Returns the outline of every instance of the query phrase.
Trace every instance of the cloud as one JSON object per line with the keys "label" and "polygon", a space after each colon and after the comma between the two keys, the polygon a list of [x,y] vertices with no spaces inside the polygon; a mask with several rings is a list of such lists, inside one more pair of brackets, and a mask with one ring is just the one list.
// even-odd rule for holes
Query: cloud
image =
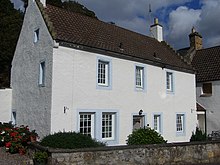
{"label": "cloud", "polygon": [[149,28],[152,23],[152,21],[150,23],[149,8],[149,4],[151,4],[152,16],[152,20],[154,16],[158,16],[156,14],[161,8],[165,9],[169,6],[174,5],[178,5],[183,4],[190,1],[191,0],[136,0],[110,0],[112,1],[104,0],[78,0],[78,2],[82,4],[88,8],[89,9],[95,12],[99,19],[106,22],[114,22],[119,26],[147,35],[149,35]]}
{"label": "cloud", "polygon": [[220,45],[220,18],[219,20],[220,12],[220,1],[218,0],[210,0],[208,1],[204,0],[203,3],[201,17],[202,18],[200,22],[199,23],[199,31],[203,37],[203,40],[206,47],[218,45]]}
{"label": "cloud", "polygon": [[176,47],[180,48],[181,47],[187,46],[189,45],[185,45],[188,41],[188,36],[193,26],[197,27],[198,24],[201,19],[200,14],[201,16],[201,10],[199,10],[189,9],[189,8],[185,6],[181,6],[174,10],[169,14],[169,27],[168,32],[166,37],[170,44],[175,46]]}

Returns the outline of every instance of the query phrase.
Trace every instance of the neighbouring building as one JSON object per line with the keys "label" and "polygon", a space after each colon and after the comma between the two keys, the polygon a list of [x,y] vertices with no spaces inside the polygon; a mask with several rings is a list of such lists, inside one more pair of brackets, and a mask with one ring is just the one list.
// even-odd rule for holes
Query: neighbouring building
{"label": "neighbouring building", "polygon": [[220,96],[220,46],[218,46],[207,48],[203,48],[202,43],[202,37],[193,27],[191,34],[189,35],[190,43],[190,47],[179,50],[179,53],[184,57],[187,62],[191,64],[196,71],[196,88],[197,110],[198,115],[197,117],[199,126],[204,132],[206,131],[208,135],[213,131],[220,131],[220,119],[219,121],[220,113],[220,104],[219,100]]}
{"label": "neighbouring building", "polygon": [[[45,1],[29,0],[20,36],[17,45],[12,65],[11,85],[13,90],[12,97],[12,108],[16,116],[16,124],[25,124],[36,130],[42,137],[48,134],[60,131],[77,131],[91,136],[110,145],[125,144],[128,135],[136,128],[149,126],[155,129],[169,142],[181,142],[189,140],[197,125],[196,112],[195,73],[191,66],[185,63],[163,42],[158,41],[161,34],[156,39],[130,31],[112,24],[106,23],[94,18],[67,11],[61,8],[47,5]],[[153,28],[152,31],[159,29],[158,33],[162,33],[162,28]],[[154,27],[161,26],[155,21]]]}
{"label": "neighbouring building", "polygon": [[4,88],[6,89],[0,89],[0,122],[6,122],[13,121],[13,123],[15,122],[15,118],[14,114],[15,115],[12,111],[12,89],[8,88]]}

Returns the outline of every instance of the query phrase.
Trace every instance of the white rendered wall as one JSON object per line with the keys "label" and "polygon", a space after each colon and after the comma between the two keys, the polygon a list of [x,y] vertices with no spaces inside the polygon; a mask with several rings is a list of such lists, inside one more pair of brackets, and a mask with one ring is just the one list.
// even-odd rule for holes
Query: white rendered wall
{"label": "white rendered wall", "polygon": [[[117,128],[118,128],[119,139],[118,144],[125,144],[127,137],[132,131],[132,115],[137,114],[141,108],[146,116],[145,121],[151,128],[153,124],[153,114],[158,113],[162,115],[162,136],[170,142],[176,142],[189,141],[193,130],[196,128],[196,103],[194,74],[190,74],[171,70],[174,74],[175,87],[175,92],[171,94],[166,93],[166,69],[136,62],[125,60],[88,52],[62,47],[61,46],[57,49],[54,49],[53,64],[52,103],[52,113],[51,117],[52,121],[51,125],[52,132],[66,130],[78,131],[78,113],[84,111],[93,110],[96,112],[108,111],[108,110],[117,112],[119,116]],[[107,90],[97,88],[96,80],[97,58],[101,58],[112,61],[111,62],[112,88]],[[145,91],[135,91],[135,65],[140,65],[145,67]],[[176,131],[176,113],[184,113],[186,117],[185,125],[186,131],[183,136],[177,136]],[[69,109],[64,114],[64,106],[65,106]]]}
{"label": "white rendered wall", "polygon": [[11,121],[12,104],[12,89],[0,89],[0,122],[7,122]]}
{"label": "white rendered wall", "polygon": [[201,105],[205,107],[206,111],[207,123],[207,132],[208,134],[212,132],[212,131],[216,131],[220,130],[220,119],[219,121],[220,113],[220,81],[212,81],[212,95],[207,97],[201,96],[202,88],[202,83],[198,83],[196,88],[196,92],[197,100]]}

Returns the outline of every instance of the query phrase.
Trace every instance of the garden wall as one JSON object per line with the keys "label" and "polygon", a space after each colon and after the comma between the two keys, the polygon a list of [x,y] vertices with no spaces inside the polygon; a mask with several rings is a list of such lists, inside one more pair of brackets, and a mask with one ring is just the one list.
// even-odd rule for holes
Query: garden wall
{"label": "garden wall", "polygon": [[0,122],[9,122],[11,120],[12,104],[12,89],[8,89],[9,88],[5,89],[0,89]]}
{"label": "garden wall", "polygon": [[64,149],[55,149],[40,147],[34,144],[34,146],[42,150],[46,150],[52,155],[49,159],[49,164],[55,165],[72,164],[80,164],[87,165],[91,164],[94,165],[126,165],[139,165],[143,164],[154,165],[186,164],[220,163],[220,141],[210,141],[206,142],[182,143],[155,145],[131,146],[114,146],[101,148],[91,149],[70,150]]}

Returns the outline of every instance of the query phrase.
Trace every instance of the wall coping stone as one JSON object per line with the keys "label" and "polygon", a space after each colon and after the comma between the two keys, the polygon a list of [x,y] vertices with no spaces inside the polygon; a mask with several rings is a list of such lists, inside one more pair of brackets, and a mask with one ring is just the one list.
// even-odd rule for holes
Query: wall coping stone
{"label": "wall coping stone", "polygon": [[220,143],[220,140],[215,140],[211,141],[207,141],[189,142],[171,143],[159,144],[141,145],[125,145],[111,146],[92,148],[88,148],[72,149],[68,149],[54,148],[42,146],[38,143],[30,143],[30,147],[45,151],[52,153],[68,153],[83,152],[87,152],[104,151],[121,150],[131,149],[150,148],[155,148],[172,147],[184,146],[201,145],[212,144],[216,143]]}

